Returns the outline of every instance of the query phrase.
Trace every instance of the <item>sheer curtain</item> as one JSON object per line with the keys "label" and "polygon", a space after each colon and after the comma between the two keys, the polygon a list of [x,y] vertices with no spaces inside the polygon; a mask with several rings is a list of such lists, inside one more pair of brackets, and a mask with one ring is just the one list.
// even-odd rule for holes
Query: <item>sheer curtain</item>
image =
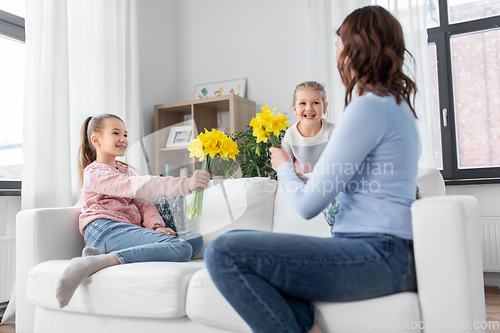
{"label": "sheer curtain", "polygon": [[[27,60],[26,83],[25,134],[23,178],[22,208],[70,206],[78,201],[77,176],[77,156],[80,128],[86,116],[104,113],[113,113],[121,117],[128,126],[130,146],[143,136],[142,115],[139,108],[139,90],[135,0],[106,0],[69,1],[47,0],[27,0],[26,35]],[[125,160],[143,170],[144,161],[138,150],[127,155]]]}
{"label": "sheer curtain", "polygon": [[[125,121],[129,135],[129,148],[143,137],[142,114],[139,107],[140,103],[138,65],[136,6],[136,1],[108,0],[88,0],[84,1],[68,0],[68,26],[69,36],[68,49],[69,55],[71,128],[76,134],[71,136],[72,163],[71,168],[74,180],[77,178],[77,154],[79,143],[79,132],[81,125],[86,117],[106,113],[112,113],[117,115]],[[140,170],[144,170],[144,161],[141,157],[139,150],[133,149],[128,152],[124,160]],[[72,181],[73,203],[77,201],[79,194],[76,188],[76,180]]]}
{"label": "sheer curtain", "polygon": [[[77,186],[77,156],[81,124],[87,116],[113,112],[125,121],[129,134],[129,146],[134,146],[143,136],[142,114],[140,108],[137,44],[136,0],[26,0],[26,80],[24,130],[24,150],[22,196],[22,209],[72,206],[78,201],[79,193]],[[141,149],[133,149],[124,159],[140,170],[147,170]],[[12,320],[15,304],[13,295],[3,318],[4,323]]]}
{"label": "sheer curtain", "polygon": [[[428,59],[426,18],[427,6],[427,0],[309,0],[309,12],[313,36],[312,41],[312,72],[313,78],[326,84],[329,96],[329,112],[327,119],[333,122],[337,122],[343,114],[345,89],[341,83],[334,58],[335,50],[336,31],[343,21],[345,17],[355,9],[369,5],[379,5],[389,10],[401,23],[405,37],[406,47],[415,59],[415,65],[407,61],[407,73],[416,81],[418,90],[416,98],[416,108],[422,144],[422,154],[420,160],[420,166],[427,166],[434,167],[433,146],[431,127],[432,114],[431,103],[432,99],[431,90],[430,68]],[[321,57],[314,55],[326,49],[327,56]]]}
{"label": "sheer curtain", "polygon": [[23,146],[22,205],[22,209],[56,206],[66,206],[71,205],[71,154],[69,142],[70,135],[69,88],[69,75],[67,45],[68,40],[67,17],[67,5],[66,1],[48,0],[41,1],[29,0],[26,3],[26,51],[25,102]]}

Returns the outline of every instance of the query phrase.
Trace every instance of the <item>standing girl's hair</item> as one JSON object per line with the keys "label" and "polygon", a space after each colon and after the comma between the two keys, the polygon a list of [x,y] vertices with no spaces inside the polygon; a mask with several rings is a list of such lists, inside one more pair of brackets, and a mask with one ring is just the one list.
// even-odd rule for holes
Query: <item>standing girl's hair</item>
{"label": "standing girl's hair", "polygon": [[337,31],[337,35],[341,38],[344,47],[337,64],[340,75],[346,87],[345,102],[346,107],[351,100],[354,87],[360,96],[369,91],[380,96],[387,96],[393,93],[399,105],[402,98],[407,102],[416,118],[414,106],[415,102],[416,85],[403,71],[405,53],[414,61],[413,57],[405,47],[404,37],[401,25],[395,17],[381,6],[368,6],[356,10],[347,17]]}
{"label": "standing girl's hair", "polygon": [[[326,91],[324,85],[315,81],[306,81],[297,85],[294,91],[293,96],[293,101],[292,106],[295,105],[297,91],[302,90],[308,89],[317,91],[321,93],[322,97],[323,105],[327,106],[326,95]],[[324,113],[326,113],[326,108],[325,106]]]}
{"label": "standing girl's hair", "polygon": [[[78,180],[79,188],[83,188],[83,174],[86,167],[93,162],[96,161],[97,156],[95,148],[92,143],[92,137],[95,133],[100,134],[105,126],[105,120],[112,118],[117,119],[123,122],[121,118],[113,114],[102,114],[100,115],[86,118],[81,128],[80,139],[80,146],[78,156]],[[128,166],[128,164],[120,161],[116,161],[124,166]]]}

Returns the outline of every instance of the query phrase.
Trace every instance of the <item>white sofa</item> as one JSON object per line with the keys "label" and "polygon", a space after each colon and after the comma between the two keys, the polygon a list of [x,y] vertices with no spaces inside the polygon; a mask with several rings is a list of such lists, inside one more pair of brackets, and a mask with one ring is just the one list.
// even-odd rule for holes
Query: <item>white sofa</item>
{"label": "white sofa", "polygon": [[[77,290],[69,305],[63,309],[58,308],[55,293],[56,282],[71,257],[80,256],[84,241],[78,231],[79,208],[40,209],[21,211],[17,217],[17,276],[16,331],[23,333],[68,333],[89,332],[93,333],[180,332],[250,332],[250,329],[218,291],[210,279],[202,259],[196,259],[186,263],[139,263],[116,266],[102,270],[88,278]],[[319,323],[324,332],[419,332],[436,333],[465,331],[470,332],[485,332],[481,329],[467,329],[485,320],[485,309],[477,200],[469,196],[444,196],[444,184],[438,170],[420,168],[418,184],[423,198],[412,205],[418,293],[409,292],[363,301],[344,303],[316,303]],[[309,221],[304,220],[295,213],[278,183],[268,179],[255,178],[224,181],[224,187],[229,200],[225,200],[220,186],[214,186],[206,192],[202,219],[188,221],[187,227],[202,232],[207,244],[218,235],[228,230],[242,228],[268,230],[330,237],[330,229],[321,215]]]}

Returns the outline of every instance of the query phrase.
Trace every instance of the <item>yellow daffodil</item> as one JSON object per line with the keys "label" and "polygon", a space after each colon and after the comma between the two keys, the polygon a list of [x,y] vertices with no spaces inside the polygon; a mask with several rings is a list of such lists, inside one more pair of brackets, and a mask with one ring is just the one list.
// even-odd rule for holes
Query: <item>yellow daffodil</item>
{"label": "yellow daffodil", "polygon": [[275,108],[271,109],[273,110],[269,110],[269,106],[267,105],[263,107],[261,107],[261,111],[262,109],[263,113],[273,112],[277,109]]}
{"label": "yellow daffodil", "polygon": [[286,116],[279,113],[278,112],[277,117],[279,120],[281,129],[279,130],[284,130],[292,125],[286,121],[289,119]]}
{"label": "yellow daffodil", "polygon": [[255,116],[257,117],[252,118],[250,122],[249,126],[254,128],[258,127],[262,127],[261,126],[258,119],[258,115]]}
{"label": "yellow daffodil", "polygon": [[[202,132],[202,133],[199,134],[197,140],[198,138],[203,145],[206,141],[206,134]],[[205,131],[207,131],[206,128]]]}
{"label": "yellow daffodil", "polygon": [[224,134],[224,132],[214,129],[212,129],[212,132],[211,132],[215,139],[216,140],[221,141],[228,137]]}
{"label": "yellow daffodil", "polygon": [[218,145],[218,141],[213,138],[209,138],[206,142],[204,148],[204,153],[205,155],[209,155],[212,158],[214,158],[217,154],[221,152],[220,146],[219,148]]}
{"label": "yellow daffodil", "polygon": [[260,141],[267,142],[268,139],[270,135],[270,133],[265,130],[261,128],[255,128],[253,132],[253,134],[257,139],[257,143],[262,142]]}
{"label": "yellow daffodil", "polygon": [[203,145],[200,139],[198,138],[196,139],[194,139],[188,147],[189,152],[190,150],[190,154],[189,156],[190,158],[194,157],[194,156],[199,158],[200,161],[202,161],[204,156],[203,151]]}
{"label": "yellow daffodil", "polygon": [[227,159],[228,155],[232,152],[233,148],[233,143],[231,139],[227,137],[225,138],[224,138],[220,141],[221,155],[222,158]]}
{"label": "yellow daffodil", "polygon": [[278,147],[279,145],[278,139],[281,130],[285,130],[287,128],[291,125],[285,120],[289,119],[286,116],[279,113],[275,116],[274,112],[276,109],[269,110],[269,106],[267,105],[261,108],[262,112],[258,114],[250,121],[250,125],[253,129],[253,135],[257,138],[256,141],[257,143],[262,142],[267,142],[269,139],[274,147]]}
{"label": "yellow daffodil", "polygon": [[[202,163],[201,169],[211,172],[211,164],[214,158],[220,157],[226,160],[229,158],[235,160],[236,156],[239,152],[237,143],[235,142],[221,131],[213,129],[209,132],[205,127],[205,132],[200,133],[197,138],[187,147],[190,152],[190,158],[196,156]],[[187,218],[190,219],[201,217],[203,200],[203,188],[197,188],[195,194],[187,212]]]}
{"label": "yellow daffodil", "polygon": [[236,159],[236,155],[240,153],[239,152],[238,146],[236,142],[232,142],[232,149],[228,154],[229,158],[234,159],[232,160]]}
{"label": "yellow daffodil", "polygon": [[[192,141],[188,148],[190,152],[190,157],[197,156],[202,162],[204,156],[208,155],[212,158],[219,156],[224,157],[228,157],[230,154],[235,155],[234,150],[233,143],[231,139],[221,131],[213,129],[209,131],[205,128],[205,132],[200,133],[197,138]],[[236,152],[237,150],[237,143],[236,145]]]}
{"label": "yellow daffodil", "polygon": [[281,115],[279,112],[274,119],[266,126],[266,131],[271,132],[273,132],[276,137],[278,137],[280,133],[281,130],[286,130],[286,128],[290,127],[290,123],[286,122],[287,118],[285,115]]}
{"label": "yellow daffodil", "polygon": [[[259,114],[258,113],[259,118],[259,122],[260,122],[262,126],[266,126],[266,124],[271,123],[274,118],[274,112],[272,112],[276,109],[268,110],[268,107],[267,110],[263,110],[263,113]],[[264,109],[263,107],[262,109]]]}

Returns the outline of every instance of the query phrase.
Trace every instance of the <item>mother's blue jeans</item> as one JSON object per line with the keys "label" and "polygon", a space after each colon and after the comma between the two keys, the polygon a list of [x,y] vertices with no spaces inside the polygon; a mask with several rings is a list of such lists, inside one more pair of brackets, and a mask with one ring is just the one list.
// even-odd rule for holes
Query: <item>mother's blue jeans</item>
{"label": "mother's blue jeans", "polygon": [[267,232],[238,230],[229,232],[215,239],[206,249],[204,255],[208,270],[214,282],[223,295],[255,332],[309,332],[315,324],[314,310],[310,301],[344,302],[368,299],[416,289],[416,280],[412,241],[389,235],[364,233],[336,233],[334,238],[322,238]]}
{"label": "mother's blue jeans", "polygon": [[112,253],[122,264],[138,262],[159,261],[185,262],[200,252],[203,246],[203,239],[201,234],[197,232],[186,230],[178,232],[176,236],[169,236],[156,231],[130,224],[106,219],[97,219],[88,224],[84,230],[84,237],[86,246],[96,248],[103,254]]}

